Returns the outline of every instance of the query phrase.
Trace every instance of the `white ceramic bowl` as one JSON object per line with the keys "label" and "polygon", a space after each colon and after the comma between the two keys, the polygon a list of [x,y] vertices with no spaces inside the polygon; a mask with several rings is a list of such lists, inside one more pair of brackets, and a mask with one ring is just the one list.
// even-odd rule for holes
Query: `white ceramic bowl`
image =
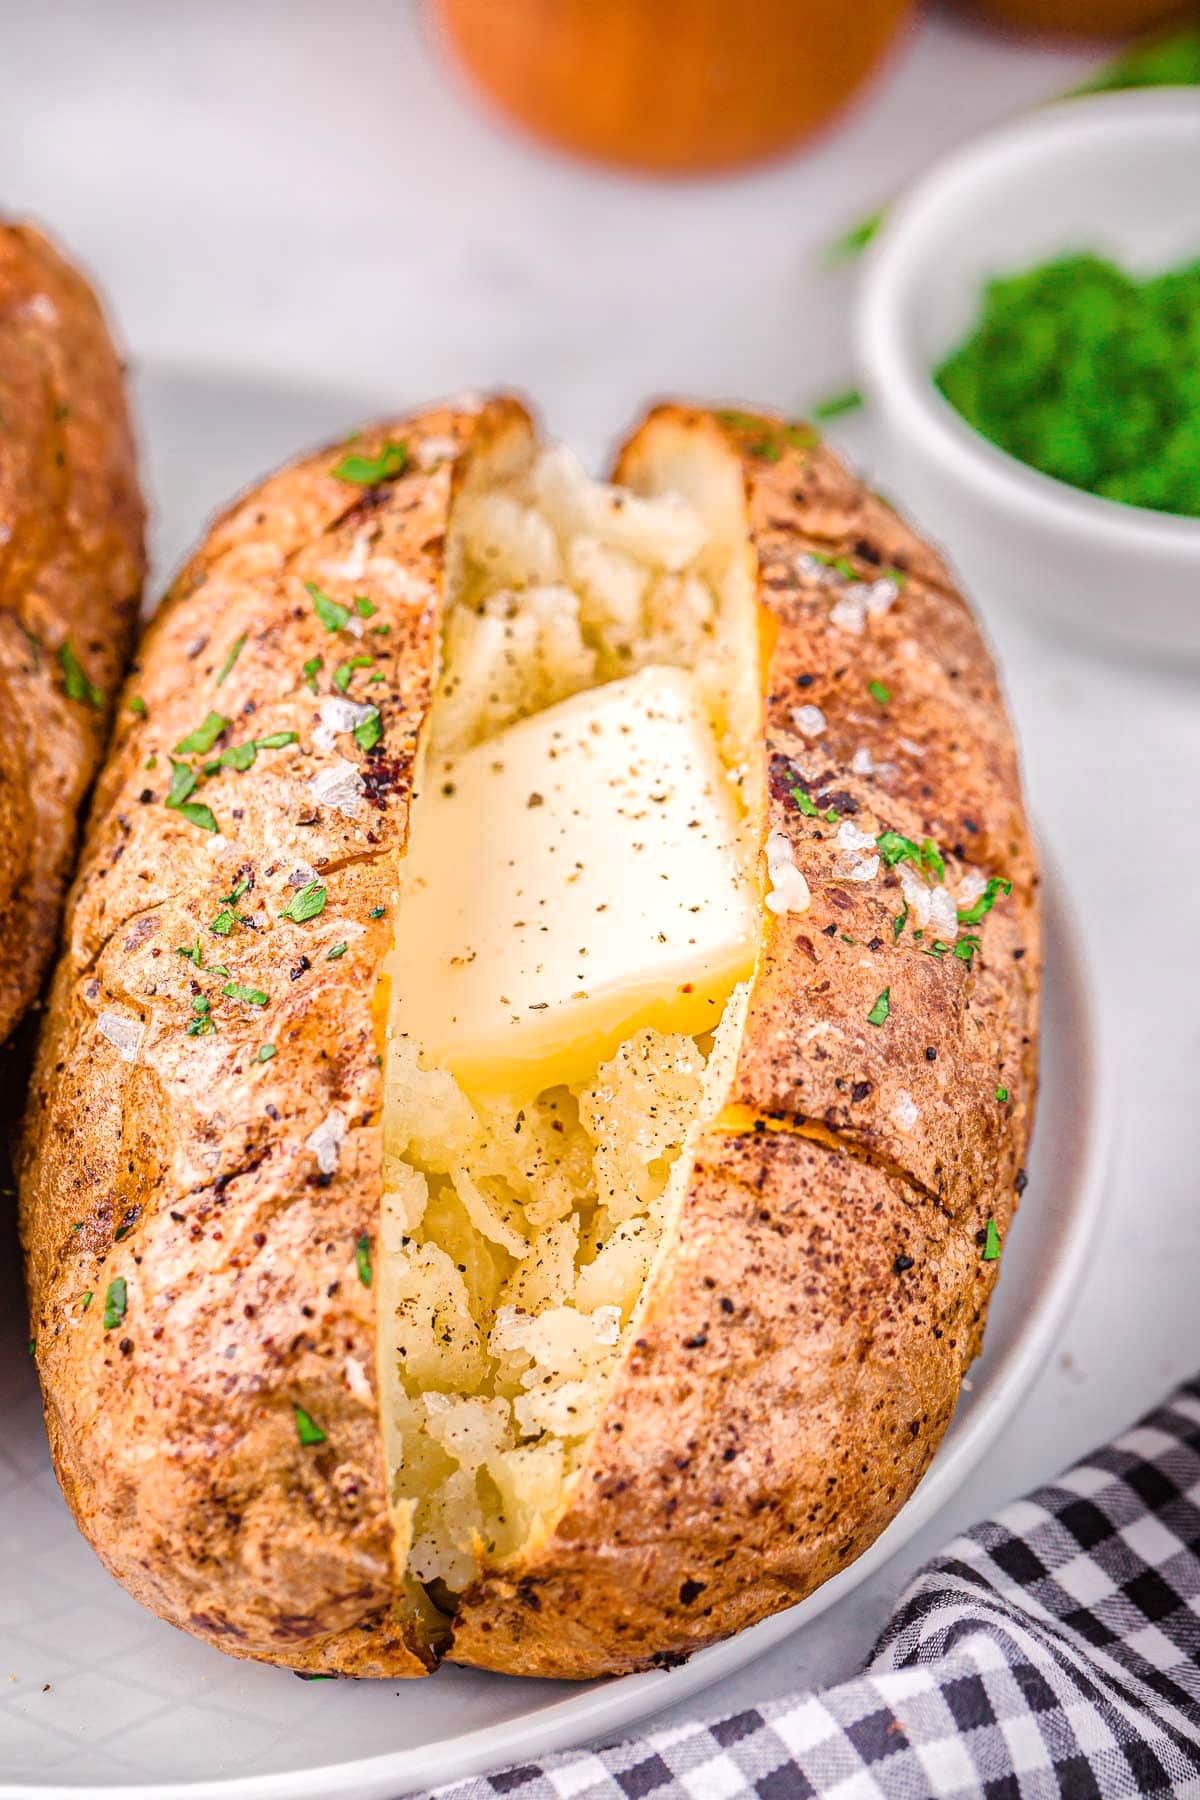
{"label": "white ceramic bowl", "polygon": [[1200,91],[1168,88],[1079,98],[1042,108],[945,159],[896,205],[867,260],[858,318],[858,350],[864,388],[884,432],[885,475],[927,532],[943,545],[971,593],[983,604],[1022,607],[1080,634],[1096,634],[1139,649],[1200,659],[1200,522],[1094,497],[1028,467],[977,434],[938,392],[930,373],[972,327],[985,280],[1073,250],[1094,250],[1143,275],[1200,257]]}

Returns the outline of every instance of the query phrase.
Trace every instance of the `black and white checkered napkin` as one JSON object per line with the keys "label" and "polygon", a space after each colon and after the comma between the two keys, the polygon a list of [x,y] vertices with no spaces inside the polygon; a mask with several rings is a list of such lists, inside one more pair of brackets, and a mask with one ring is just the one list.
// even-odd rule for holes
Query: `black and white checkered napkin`
{"label": "black and white checkered napkin", "polygon": [[800,1694],[706,1724],[688,1723],[594,1752],[571,1753],[438,1790],[440,1800],[726,1800],[752,1794],[770,1800],[967,1800],[1041,1800],[1045,1797],[1200,1796],[1200,1376],[1138,1425],[1049,1485],[955,1540],[912,1581],[862,1676],[823,1692]]}

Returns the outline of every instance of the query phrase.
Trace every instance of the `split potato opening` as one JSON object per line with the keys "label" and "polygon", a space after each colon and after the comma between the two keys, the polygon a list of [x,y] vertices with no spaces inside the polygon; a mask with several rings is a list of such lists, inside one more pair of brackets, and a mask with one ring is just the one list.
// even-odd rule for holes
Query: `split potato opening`
{"label": "split potato opening", "polygon": [[567,450],[538,447],[525,423],[509,419],[473,457],[450,514],[439,683],[426,725],[380,1009],[386,1023],[380,1342],[384,1427],[398,1555],[413,1600],[434,1627],[480,1570],[534,1544],[563,1510],[682,1200],[699,1135],[719,1112],[732,1078],[764,917],[759,868],[763,828],[762,701],[755,580],[739,471],[715,435],[647,427],[626,453],[621,489],[591,482]]}

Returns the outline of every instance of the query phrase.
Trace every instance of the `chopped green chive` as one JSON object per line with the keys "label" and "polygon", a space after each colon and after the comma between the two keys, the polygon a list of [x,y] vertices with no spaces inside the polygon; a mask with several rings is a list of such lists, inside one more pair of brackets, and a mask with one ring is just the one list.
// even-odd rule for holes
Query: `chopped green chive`
{"label": "chopped green chive", "polygon": [[958,919],[961,924],[977,924],[990,912],[999,893],[1010,894],[1012,890],[1012,884],[1010,880],[999,878],[988,878],[984,891],[969,909],[958,911]]}
{"label": "chopped green chive", "polygon": [[1006,1103],[1009,1099],[1009,1092],[1008,1088],[1002,1085],[998,1085],[995,1089],[995,1098],[998,1103]]}
{"label": "chopped green chive", "polygon": [[825,420],[839,416],[861,408],[864,404],[862,394],[858,388],[852,387],[830,395],[814,404],[811,410],[814,417],[819,420]]}
{"label": "chopped green chive", "polygon": [[305,581],[304,585],[312,600],[314,611],[326,630],[332,633],[343,629],[352,615],[350,609],[333,600],[312,581]]}
{"label": "chopped green chive", "polygon": [[77,657],[69,637],[59,647],[57,658],[63,673],[65,690],[70,700],[87,703],[99,711],[105,704],[104,692],[88,679]]}
{"label": "chopped green chive", "polygon": [[287,918],[297,923],[302,923],[317,917],[325,908],[327,896],[327,890],[325,886],[314,880],[305,885],[279,914],[280,918]]}
{"label": "chopped green chive", "polygon": [[868,685],[868,693],[882,706],[886,706],[891,700],[890,690],[881,682],[873,679]]}
{"label": "chopped green chive", "polygon": [[210,711],[202,724],[179,741],[173,749],[176,756],[207,753],[230,723],[229,719],[215,711]]}
{"label": "chopped green chive", "polygon": [[370,1253],[370,1242],[369,1235],[365,1233],[359,1237],[356,1247],[356,1263],[359,1280],[365,1287],[370,1288],[372,1284],[372,1267]]}
{"label": "chopped green chive", "polygon": [[116,1277],[109,1283],[106,1294],[102,1328],[107,1331],[118,1327],[125,1318],[127,1307],[127,1285],[124,1277]]}
{"label": "chopped green chive", "polygon": [[260,1046],[253,1059],[260,1064],[265,1063],[274,1058],[277,1053],[276,1046],[270,1041]]}
{"label": "chopped green chive", "polygon": [[331,948],[327,953],[326,960],[338,960],[348,951],[348,944],[345,942],[340,942]]}
{"label": "chopped green chive", "polygon": [[234,642],[216,678],[216,687],[222,686],[231,672],[247,640],[247,634],[242,634]]}
{"label": "chopped green chive", "polygon": [[986,1237],[984,1247],[982,1251],[982,1261],[994,1261],[999,1259],[1001,1251],[1001,1240],[999,1230],[994,1217],[988,1219],[986,1229]]}
{"label": "chopped green chive", "polygon": [[316,1423],[305,1409],[296,1403],[293,1407],[297,1432],[300,1443],[305,1446],[319,1445],[327,1441],[326,1434]]}
{"label": "chopped green chive", "polygon": [[227,997],[257,1007],[265,1007],[269,1001],[268,994],[259,989],[229,980],[222,988],[222,993]]}
{"label": "chopped green chive", "polygon": [[877,998],[867,1016],[867,1022],[880,1027],[887,1019],[890,1013],[890,988],[885,988]]}
{"label": "chopped green chive", "polygon": [[354,453],[343,458],[332,471],[334,477],[344,482],[362,485],[372,485],[394,478],[403,473],[408,461],[407,448],[403,442],[388,442],[377,457],[372,458]]}
{"label": "chopped green chive", "polygon": [[372,708],[372,711],[355,726],[352,734],[358,747],[364,752],[368,752],[381,741],[383,734],[382,719],[378,708]]}
{"label": "chopped green chive", "polygon": [[342,694],[346,693],[354,671],[372,665],[374,657],[364,654],[356,656],[341,664],[335,670],[332,678],[334,687]]}

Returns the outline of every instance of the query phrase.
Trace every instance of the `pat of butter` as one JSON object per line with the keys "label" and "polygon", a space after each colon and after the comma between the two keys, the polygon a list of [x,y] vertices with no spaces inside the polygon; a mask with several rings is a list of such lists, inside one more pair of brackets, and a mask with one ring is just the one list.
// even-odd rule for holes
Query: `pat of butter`
{"label": "pat of butter", "polygon": [[430,1064],[449,1068],[466,1088],[531,1095],[546,1085],[583,1079],[631,1033],[645,1026],[692,1035],[713,1029],[732,986],[751,972],[758,942],[762,896],[739,851],[740,806],[722,765],[691,675],[677,669],[654,667],[562,701],[448,761],[427,767],[416,806],[389,962],[392,1032],[409,1036]]}

